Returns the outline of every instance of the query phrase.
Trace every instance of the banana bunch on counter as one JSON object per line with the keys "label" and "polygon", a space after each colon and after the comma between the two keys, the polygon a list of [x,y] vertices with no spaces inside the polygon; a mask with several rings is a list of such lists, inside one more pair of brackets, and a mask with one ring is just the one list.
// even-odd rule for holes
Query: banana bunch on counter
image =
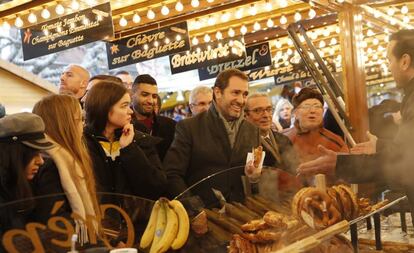
{"label": "banana bunch on counter", "polygon": [[141,238],[140,247],[143,249],[150,247],[149,253],[161,253],[165,252],[170,248],[177,250],[184,246],[188,238],[190,225],[188,215],[184,207],[180,201],[176,200],[169,201],[167,198],[162,198],[155,202],[146,228]]}

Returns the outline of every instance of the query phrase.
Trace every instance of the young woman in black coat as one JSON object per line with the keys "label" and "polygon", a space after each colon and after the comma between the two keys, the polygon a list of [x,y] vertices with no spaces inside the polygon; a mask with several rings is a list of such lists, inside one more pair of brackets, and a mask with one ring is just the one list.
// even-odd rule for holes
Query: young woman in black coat
{"label": "young woman in black coat", "polygon": [[166,177],[161,167],[161,163],[156,151],[155,146],[158,140],[146,134],[139,132],[135,132],[133,126],[130,122],[133,111],[130,108],[131,99],[127,89],[124,86],[109,82],[103,80],[94,85],[89,91],[84,106],[86,114],[86,125],[84,133],[86,138],[89,151],[94,165],[94,169],[97,180],[97,188],[99,192],[130,194],[141,197],[152,199],[156,199],[163,195],[166,187]]}

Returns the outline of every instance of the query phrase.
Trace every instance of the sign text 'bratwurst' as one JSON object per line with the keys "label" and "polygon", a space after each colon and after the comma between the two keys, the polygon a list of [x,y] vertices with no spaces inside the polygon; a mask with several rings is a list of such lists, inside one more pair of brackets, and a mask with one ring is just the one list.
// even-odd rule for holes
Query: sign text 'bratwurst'
{"label": "sign text 'bratwurst'", "polygon": [[216,77],[221,71],[231,68],[235,68],[239,69],[243,71],[255,69],[266,66],[271,65],[271,57],[269,44],[267,43],[262,43],[257,45],[251,46],[246,48],[246,56],[244,59],[240,59],[217,64],[198,69],[199,77],[200,80],[204,80]]}
{"label": "sign text 'bratwurst'", "polygon": [[113,36],[113,29],[111,13],[111,8],[109,3],[105,3],[82,11],[65,16],[30,27],[24,28],[20,30],[22,40],[24,61],[34,58],[61,51],[66,49],[75,47]]}
{"label": "sign text 'bratwurst'", "polygon": [[106,44],[109,69],[112,69],[152,59],[188,50],[190,47],[188,35],[187,23],[185,22],[180,23],[154,30],[132,36]]}
{"label": "sign text 'bratwurst'", "polygon": [[170,55],[170,66],[172,74],[174,74],[207,66],[240,59],[244,59],[246,54],[245,50],[245,46],[240,37],[236,38],[223,40],[217,43],[204,44],[199,46],[194,47],[189,51],[177,54]]}

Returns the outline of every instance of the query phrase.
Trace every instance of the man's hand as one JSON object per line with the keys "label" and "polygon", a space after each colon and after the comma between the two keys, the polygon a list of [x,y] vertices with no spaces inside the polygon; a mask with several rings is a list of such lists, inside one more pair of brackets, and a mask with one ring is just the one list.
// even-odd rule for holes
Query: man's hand
{"label": "man's hand", "polygon": [[132,143],[134,136],[134,128],[132,124],[128,123],[129,124],[125,125],[122,131],[122,134],[120,138],[119,143],[121,147],[122,148],[126,147],[131,143]]}
{"label": "man's hand", "polygon": [[322,155],[318,158],[314,160],[304,163],[300,164],[297,170],[298,174],[303,175],[308,175],[325,174],[332,175],[335,173],[335,169],[337,160],[337,156],[336,152],[330,150],[320,145],[319,144],[318,148],[321,154]]}
{"label": "man's hand", "polygon": [[376,145],[378,138],[374,135],[372,135],[368,130],[367,133],[368,141],[366,142],[361,143],[357,144],[356,145],[355,147],[351,148],[351,154],[375,154],[376,152]]}

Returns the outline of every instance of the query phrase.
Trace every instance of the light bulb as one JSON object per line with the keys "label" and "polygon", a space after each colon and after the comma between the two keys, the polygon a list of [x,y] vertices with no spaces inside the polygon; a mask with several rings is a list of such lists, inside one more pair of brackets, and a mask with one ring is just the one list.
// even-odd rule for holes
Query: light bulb
{"label": "light bulb", "polygon": [[138,13],[135,13],[133,17],[133,21],[134,23],[138,23],[142,20],[141,19]]}
{"label": "light bulb", "polygon": [[302,18],[301,14],[298,12],[296,12],[294,16],[294,20],[297,22],[301,20]]}
{"label": "light bulb", "polygon": [[253,4],[250,6],[249,13],[252,17],[253,16],[257,14],[257,9],[255,5]]}
{"label": "light bulb", "polygon": [[[11,30],[9,29],[11,28],[9,23],[7,21],[3,21],[2,28],[7,31],[7,30]],[[22,27],[23,25],[23,21],[19,18],[21,17],[18,17],[15,22],[15,25],[18,27]],[[17,26],[16,23],[17,19],[20,19],[21,21],[21,26]]]}
{"label": "light bulb", "polygon": [[48,36],[49,35],[49,31],[46,29],[44,29],[43,32],[45,36]]}
{"label": "light bulb", "polygon": [[60,26],[59,25],[56,29],[57,32],[60,33],[62,32],[62,27]]}
{"label": "light bulb", "polygon": [[311,19],[312,19],[316,17],[316,11],[314,9],[310,9],[308,14]]}
{"label": "light bulb", "polygon": [[200,29],[201,28],[201,24],[199,20],[197,18],[194,23],[194,28],[196,29]]}
{"label": "light bulb", "polygon": [[235,32],[231,27],[228,31],[228,35],[231,37],[234,37],[235,33]]}
{"label": "light bulb", "polygon": [[288,2],[285,0],[280,0],[279,3],[280,7],[284,8],[288,6]]}
{"label": "light bulb", "polygon": [[22,19],[19,17],[17,17],[14,24],[15,24],[15,26],[19,28],[23,27],[23,23],[24,24]]}
{"label": "light bulb", "polygon": [[75,22],[71,22],[70,24],[70,28],[74,29],[76,27],[76,23]]}
{"label": "light bulb", "polygon": [[337,43],[337,42],[336,38],[332,38],[330,44],[331,45],[336,45]]}
{"label": "light bulb", "polygon": [[274,26],[274,24],[273,20],[269,18],[267,21],[267,26],[270,28]]}
{"label": "light bulb", "polygon": [[313,40],[315,40],[319,37],[318,36],[317,32],[312,32],[309,37]]}
{"label": "light bulb", "polygon": [[89,23],[89,19],[88,18],[84,18],[82,22],[83,22],[84,25],[88,25]]}
{"label": "light bulb", "polygon": [[340,33],[340,29],[338,25],[335,30],[335,31],[338,35]]}
{"label": "light bulb", "polygon": [[153,10],[151,9],[149,9],[147,13],[147,18],[150,19],[154,19],[155,18],[155,14]]}
{"label": "light bulb", "polygon": [[247,28],[244,24],[240,29],[241,34],[245,35],[247,32]]}
{"label": "light bulb", "polygon": [[256,21],[253,26],[254,30],[257,31],[261,29],[261,27],[260,23],[259,23]]}
{"label": "light bulb", "polygon": [[195,45],[197,45],[199,42],[197,38],[198,37],[194,37],[192,40],[192,44]]}
{"label": "light bulb", "polygon": [[241,8],[237,9],[237,10],[235,14],[235,16],[237,19],[241,19],[243,16],[243,10],[244,9]]}
{"label": "light bulb", "polygon": [[291,46],[293,45],[293,41],[290,39],[288,39],[287,42],[288,45]]}
{"label": "light bulb", "polygon": [[282,24],[286,24],[287,23],[287,19],[283,14],[282,17],[280,19],[280,23]]}
{"label": "light bulb", "polygon": [[175,6],[176,11],[181,12],[182,11],[184,7],[182,3],[180,2],[182,1],[178,1]]}
{"label": "light bulb", "polygon": [[154,44],[155,47],[158,47],[159,43],[158,41],[155,41]]}
{"label": "light bulb", "polygon": [[204,40],[207,44],[209,42],[211,38],[210,37],[207,33],[204,37]]}
{"label": "light bulb", "polygon": [[373,36],[374,34],[374,33],[370,28],[367,32],[367,36]]}
{"label": "light bulb", "polygon": [[80,7],[79,3],[75,0],[73,0],[71,4],[71,8],[74,10],[78,10]]}
{"label": "light bulb", "polygon": [[395,14],[395,10],[391,7],[388,7],[387,12],[387,13],[389,16],[393,16]]}
{"label": "light bulb", "polygon": [[55,10],[56,14],[60,15],[64,14],[65,10],[63,6],[61,4],[57,4]]}
{"label": "light bulb", "polygon": [[123,27],[125,27],[127,24],[128,23],[125,17],[123,15],[119,21],[119,25]]}
{"label": "light bulb", "polygon": [[213,3],[215,1],[213,0],[207,0],[208,3]]}
{"label": "light bulb", "polygon": [[149,47],[148,44],[144,44],[143,48],[145,49],[143,50],[148,50]]}
{"label": "light bulb", "polygon": [[217,31],[216,36],[215,34],[216,39],[221,40],[223,37],[221,32],[219,31]]}
{"label": "light bulb", "polygon": [[410,20],[409,16],[404,16],[403,19],[404,24],[405,23],[409,23],[410,21]]}
{"label": "light bulb", "polygon": [[289,55],[292,55],[293,53],[292,49],[290,47],[287,51],[288,56]]}
{"label": "light bulb", "polygon": [[270,1],[268,1],[270,0],[266,1],[265,7],[266,11],[271,11],[272,9],[272,5]]}
{"label": "light bulb", "polygon": [[169,9],[165,4],[161,9],[162,16],[163,15],[165,16],[169,14]]}
{"label": "light bulb", "polygon": [[330,30],[326,28],[327,29],[324,29],[322,33],[324,35],[322,36],[328,37],[330,34]]}
{"label": "light bulb", "polygon": [[373,51],[372,48],[368,48],[367,51],[368,54],[372,54]]}
{"label": "light bulb", "polygon": [[321,42],[320,40],[319,47],[319,48],[323,48],[327,45],[326,44],[323,40]]}
{"label": "light bulb", "polygon": [[47,19],[50,18],[50,13],[48,9],[46,8],[48,7],[46,7],[42,10],[41,15],[43,19]]}
{"label": "light bulb", "polygon": [[170,40],[167,36],[164,41],[166,43],[164,44],[169,44],[170,42]]}
{"label": "light bulb", "polygon": [[278,48],[281,48],[282,47],[282,43],[278,40],[275,42],[275,46]]}
{"label": "light bulb", "polygon": [[221,20],[222,22],[226,22],[229,21],[230,17],[230,14],[227,12],[223,12],[221,16]]}
{"label": "light bulb", "polygon": [[332,48],[329,50],[329,53],[332,57],[335,53],[335,50],[336,49]]}
{"label": "light bulb", "polygon": [[199,0],[191,0],[191,6],[195,8],[199,6],[200,3]]}
{"label": "light bulb", "polygon": [[407,6],[408,5],[403,5],[405,6],[401,7],[401,13],[403,14],[407,14],[409,10]]}
{"label": "light bulb", "polygon": [[376,38],[373,39],[373,44],[376,45],[380,44],[379,43],[379,40]]}
{"label": "light bulb", "polygon": [[32,12],[31,12],[28,17],[28,21],[31,23],[33,23],[37,22],[37,16]]}
{"label": "light bulb", "polygon": [[176,35],[176,41],[180,41],[182,39],[180,35]]}
{"label": "light bulb", "polygon": [[213,26],[215,23],[215,18],[211,15],[210,15],[207,21],[207,22],[209,26]]}

